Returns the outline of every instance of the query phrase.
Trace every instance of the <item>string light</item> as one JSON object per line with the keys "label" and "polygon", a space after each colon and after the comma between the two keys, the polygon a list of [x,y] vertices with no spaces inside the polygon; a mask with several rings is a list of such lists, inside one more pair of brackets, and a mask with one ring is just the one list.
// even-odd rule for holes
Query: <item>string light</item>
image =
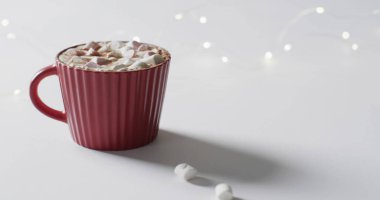
{"label": "string light", "polygon": [[135,36],[131,39],[138,42],[140,42],[140,38],[138,36]]}
{"label": "string light", "polygon": [[202,18],[201,16],[199,20],[201,24],[203,24],[207,23],[207,18],[204,16],[202,16]]}
{"label": "string light", "polygon": [[[322,14],[326,12],[325,8],[321,6],[315,8],[309,8],[304,11],[300,13],[299,18],[307,15],[314,14],[312,13]],[[269,51],[267,51],[264,55],[264,59],[268,61],[267,63],[271,63],[271,61],[273,58],[273,53]],[[345,31],[341,33],[341,36],[343,40],[348,40],[351,36],[349,32]],[[289,43],[284,45],[283,49],[286,53],[292,50],[293,46]],[[8,19],[2,19],[0,22],[1,26],[5,27],[9,26],[10,22]],[[174,19],[179,21],[183,19],[184,18],[184,14],[182,13],[178,13],[174,15]],[[16,35],[14,33],[10,32],[6,34],[6,38],[11,40],[16,39]],[[202,24],[207,24],[208,20],[205,16],[201,16],[198,21]],[[352,43],[350,48],[354,51],[357,51],[359,49],[359,45],[356,43]],[[211,47],[211,43],[207,41],[202,44],[203,48],[208,49]],[[225,63],[229,62],[229,58],[226,56],[219,57],[223,63]],[[368,14],[376,15],[380,15],[380,9],[377,9],[375,10]],[[13,90],[13,95],[20,95],[22,91],[20,89],[17,89]],[[135,35],[132,39],[135,41],[140,42],[140,37],[136,36]],[[296,19],[291,21],[291,26],[299,21],[297,17]],[[119,32],[120,35],[124,32]]]}
{"label": "string light", "polygon": [[352,44],[351,48],[353,48],[351,49],[355,51],[358,50],[359,47],[358,44],[354,43],[355,44]]}
{"label": "string light", "polygon": [[203,45],[204,48],[207,49],[211,47],[211,43],[207,41],[208,42],[204,42]]}
{"label": "string light", "polygon": [[19,89],[15,89],[13,92],[14,95],[19,95],[21,92],[21,90]]}
{"label": "string light", "polygon": [[8,33],[6,37],[9,39],[16,39],[16,38],[15,34],[11,33]]}
{"label": "string light", "polygon": [[2,20],[1,21],[1,25],[5,27],[9,25],[9,20],[8,19],[4,19]]}
{"label": "string light", "polygon": [[270,60],[274,57],[273,56],[272,52],[268,51],[267,51],[264,56],[264,57],[266,60]]}
{"label": "string light", "polygon": [[222,57],[221,58],[221,59],[223,63],[227,63],[229,61],[228,57],[224,56]]}
{"label": "string light", "polygon": [[286,44],[284,47],[284,51],[288,52],[289,51],[292,49],[292,45],[290,44]]}
{"label": "string light", "polygon": [[183,14],[181,13],[176,14],[174,17],[176,20],[180,20],[183,19]]}
{"label": "string light", "polygon": [[[282,42],[282,39],[290,27],[294,25],[302,18],[306,16],[310,15],[314,13],[320,14],[324,14],[326,11],[325,7],[321,6],[317,6],[319,7],[310,8],[303,10],[292,20],[290,22],[286,27],[285,31],[283,31],[284,33],[279,35],[278,40]],[[273,54],[271,51],[267,51],[264,55],[264,59],[268,61],[272,60],[273,58]],[[292,51],[293,47],[292,44],[288,43],[283,46],[283,51],[287,52]],[[351,36],[349,32],[345,31],[341,33],[341,38],[344,40],[348,40]],[[208,22],[208,20],[205,16],[201,16],[198,21],[202,24],[204,24]],[[178,13],[173,17],[177,20],[182,20],[184,16],[183,13]],[[203,48],[207,49],[211,48],[211,43],[207,41],[202,44]],[[355,43],[351,44],[351,49],[354,51],[358,50],[359,46]],[[220,58],[223,63],[225,63],[229,62],[229,61],[228,57],[224,56],[220,57]],[[380,14],[380,9],[375,9],[377,10],[373,10],[371,14],[375,15]]]}
{"label": "string light", "polygon": [[315,13],[322,14],[325,12],[325,8],[323,7],[317,7],[315,11],[317,12]]}
{"label": "string light", "polygon": [[350,36],[349,32],[345,32],[347,31],[343,32],[342,33],[342,37],[344,40],[348,40]]}

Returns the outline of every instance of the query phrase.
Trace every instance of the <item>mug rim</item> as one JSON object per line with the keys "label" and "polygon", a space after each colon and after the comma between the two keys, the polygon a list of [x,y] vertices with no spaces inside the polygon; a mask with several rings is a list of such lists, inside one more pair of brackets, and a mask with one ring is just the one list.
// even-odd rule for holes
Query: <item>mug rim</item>
{"label": "mug rim", "polygon": [[[167,63],[171,60],[171,56],[170,52],[166,50],[166,49],[156,45],[149,43],[141,43],[144,44],[156,46],[164,50],[168,53],[168,59],[161,63],[148,68],[135,70],[131,71],[97,71],[85,69],[80,68],[76,66],[70,67],[65,63],[60,60],[59,57],[62,53],[69,49],[78,47],[79,46],[84,45],[87,43],[82,43],[80,44],[74,45],[66,48],[60,51],[55,57],[55,58],[56,63],[58,63],[62,66],[67,67],[65,68],[70,68],[74,70],[78,70],[87,72],[102,73],[127,73],[138,72],[142,71],[151,70],[158,67],[162,67],[163,65]],[[130,42],[128,41],[121,41],[124,42]],[[104,41],[107,42],[111,42],[109,41]],[[100,41],[95,41],[98,42]]]}

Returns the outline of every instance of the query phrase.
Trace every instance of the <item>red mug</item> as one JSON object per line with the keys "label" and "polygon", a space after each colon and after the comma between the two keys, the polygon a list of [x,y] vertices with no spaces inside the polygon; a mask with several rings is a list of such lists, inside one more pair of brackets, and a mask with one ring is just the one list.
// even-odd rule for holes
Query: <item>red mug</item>
{"label": "red mug", "polygon": [[[62,51],[56,56],[55,65],[48,66],[40,70],[35,76],[31,82],[30,87],[30,98],[35,107],[44,114],[54,119],[67,123],[69,127],[73,140],[78,144],[87,148],[99,150],[123,150],[135,148],[145,145],[153,141],[157,136],[167,80],[170,61],[170,57],[164,62],[151,68],[134,71],[118,72],[107,72],[93,71],[70,67],[66,65],[58,59],[60,54],[73,46]],[[41,100],[38,94],[38,86],[43,79],[52,75],[58,75],[65,111],[59,111],[49,107]]]}

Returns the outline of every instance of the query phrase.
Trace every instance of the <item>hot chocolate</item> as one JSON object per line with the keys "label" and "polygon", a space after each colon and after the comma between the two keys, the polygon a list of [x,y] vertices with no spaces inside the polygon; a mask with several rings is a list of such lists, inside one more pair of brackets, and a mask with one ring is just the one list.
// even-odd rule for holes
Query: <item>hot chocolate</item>
{"label": "hot chocolate", "polygon": [[110,41],[108,42],[90,42],[86,44],[77,46],[73,48],[70,48],[63,52],[59,56],[59,60],[67,65],[67,66],[86,70],[101,71],[132,71],[150,68],[162,63],[170,57],[169,53],[164,49],[154,45],[132,41],[127,42],[121,41]]}

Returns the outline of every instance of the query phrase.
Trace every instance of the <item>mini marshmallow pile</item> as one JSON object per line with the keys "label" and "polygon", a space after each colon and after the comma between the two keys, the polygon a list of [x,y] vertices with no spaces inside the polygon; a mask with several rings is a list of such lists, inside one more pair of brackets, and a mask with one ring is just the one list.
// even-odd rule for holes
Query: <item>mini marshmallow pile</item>
{"label": "mini marshmallow pile", "polygon": [[153,67],[163,62],[168,59],[169,55],[167,51],[157,46],[149,44],[141,43],[134,41],[125,42],[121,41],[112,41],[108,42],[90,42],[84,45],[80,45],[73,48],[68,49],[59,55],[59,59],[70,67],[74,67],[88,70],[99,71],[131,71]]}
{"label": "mini marshmallow pile", "polygon": [[[196,177],[198,172],[195,168],[186,163],[181,163],[175,167],[174,172],[177,176],[181,178],[182,180],[187,181]],[[230,200],[234,199],[231,186],[225,183],[221,183],[215,186],[215,194],[218,200]]]}

